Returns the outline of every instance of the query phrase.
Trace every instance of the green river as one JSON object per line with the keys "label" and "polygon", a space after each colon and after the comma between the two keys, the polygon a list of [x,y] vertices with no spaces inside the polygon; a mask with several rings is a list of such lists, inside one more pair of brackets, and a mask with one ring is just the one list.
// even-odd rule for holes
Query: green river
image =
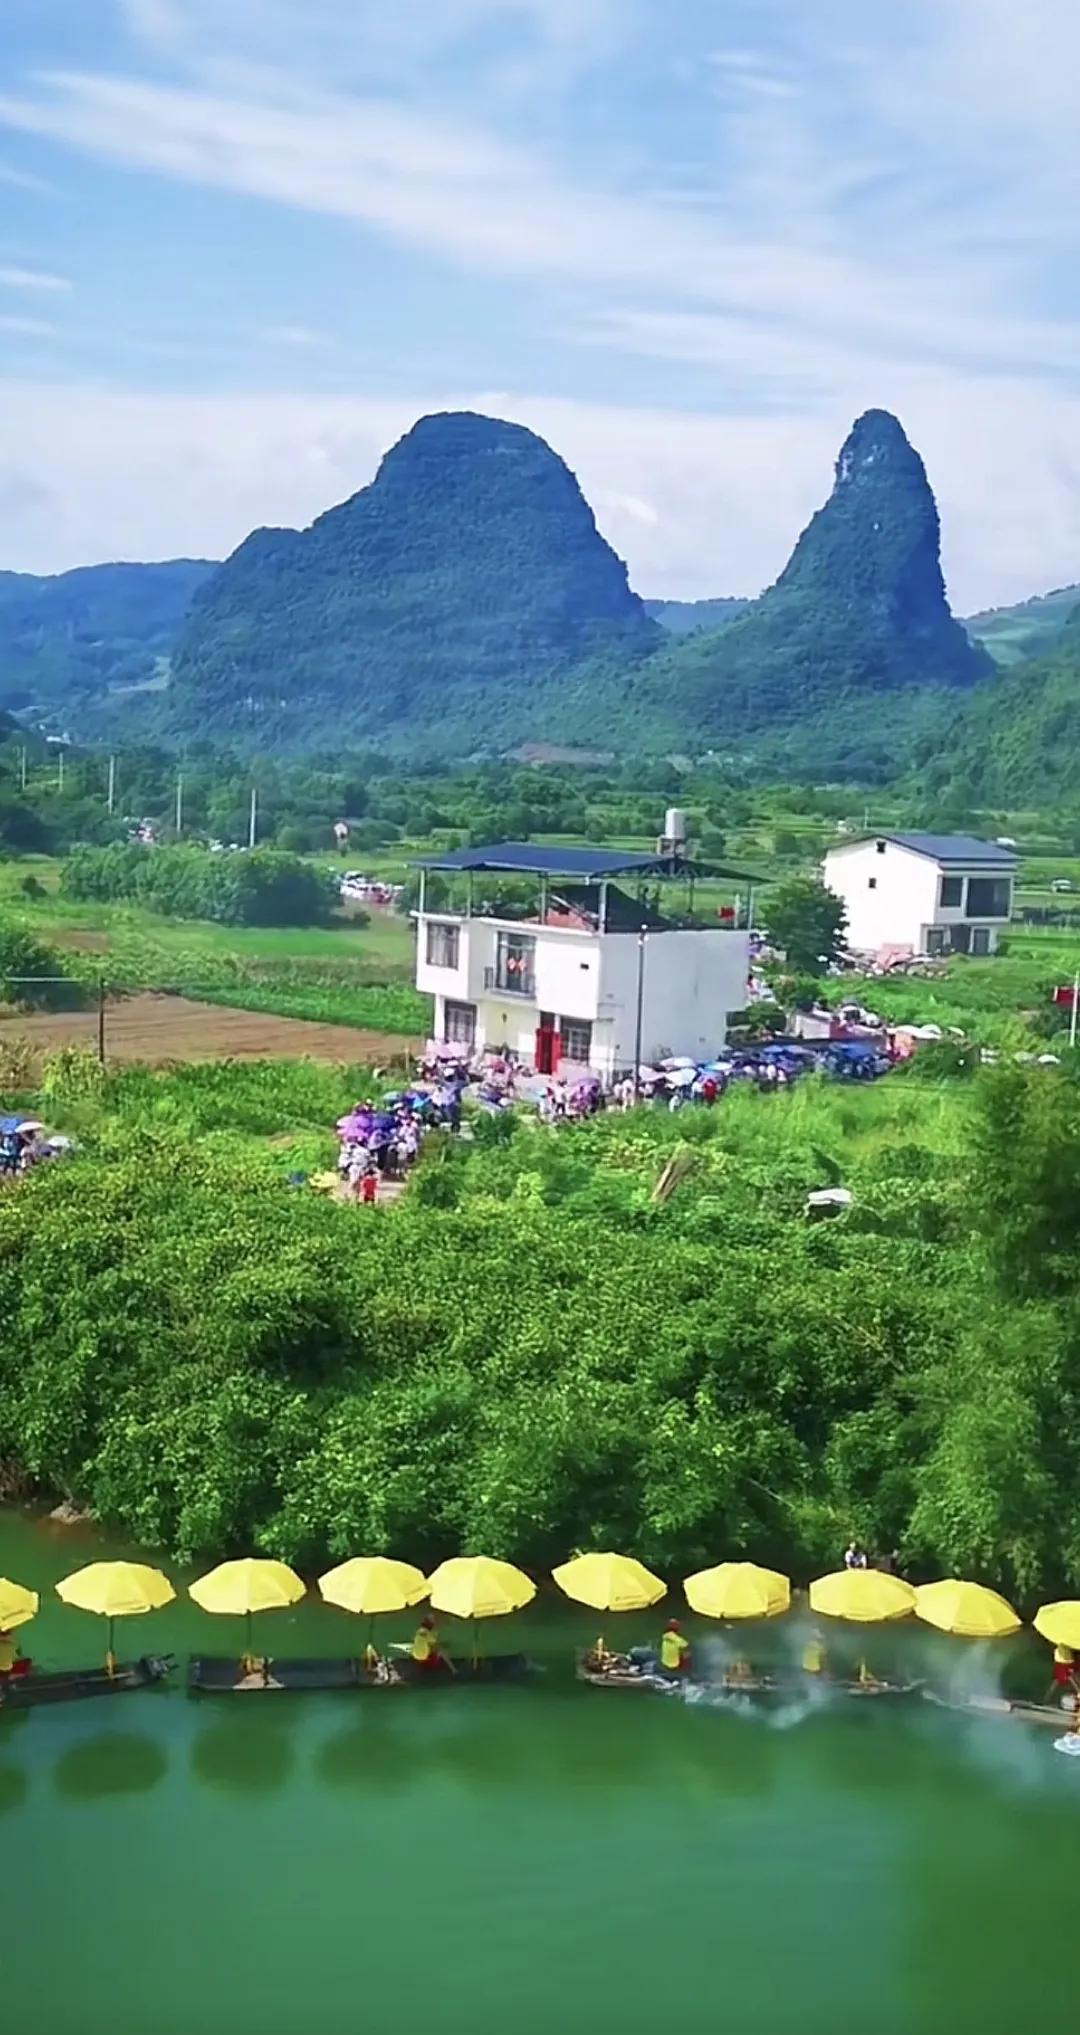
{"label": "green river", "polygon": [[[549,1603],[512,1625],[544,1670],[532,1686],[411,1693],[188,1698],[182,1686],[0,1716],[0,1829],[6,1835],[1,1982],[8,2026],[54,2035],[178,2035],[216,2027],[237,2035],[489,2030],[759,2035],[833,2035],[846,2025],[884,2035],[1013,2035],[1070,2009],[1080,1991],[1080,1764],[1053,1752],[1054,1731],[912,1704],[833,1703],[772,1714],[577,1687],[568,1662],[600,1621]],[[58,1604],[51,1584],[89,1558],[136,1551],[9,1514],[0,1515],[0,1573],[40,1588],[43,1610],[21,1638],[42,1667],[94,1661],[104,1650],[101,1623]],[[905,1626],[857,1640],[829,1631],[830,1653],[840,1662],[864,1644],[873,1662],[988,1685],[1003,1669],[1012,1684],[1042,1693],[1047,1653],[1027,1635],[992,1653]],[[241,1638],[185,1601],[121,1631],[121,1650],[229,1651]],[[352,1652],[357,1626],[316,1601],[258,1624],[259,1643],[279,1652]],[[798,1643],[797,1619],[749,1634],[743,1650],[774,1658]],[[643,1621],[616,1624],[620,1643],[656,1635],[657,1615]],[[688,1620],[696,1644],[722,1645]]]}

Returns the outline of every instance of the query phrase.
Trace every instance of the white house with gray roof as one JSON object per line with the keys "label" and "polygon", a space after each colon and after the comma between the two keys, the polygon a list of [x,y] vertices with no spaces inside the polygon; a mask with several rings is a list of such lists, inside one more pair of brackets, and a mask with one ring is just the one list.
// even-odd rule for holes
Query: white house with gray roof
{"label": "white house with gray roof", "polygon": [[[702,875],[727,876],[749,886],[753,877],[686,859],[679,850],[647,855],[576,846],[506,842],[447,853],[420,863],[416,987],[434,998],[433,1039],[470,1053],[477,1049],[508,1050],[524,1065],[548,1076],[585,1068],[606,1078],[668,1055],[707,1060],[724,1043],[729,1012],[744,1008],[748,997],[749,933],[711,902],[695,911],[695,885]],[[661,889],[685,906],[658,908]]]}
{"label": "white house with gray roof", "polygon": [[857,953],[876,954],[883,949],[932,954],[963,953],[981,957],[993,953],[1011,915],[1018,857],[1000,844],[967,836],[908,832],[880,834],[866,839],[841,843],[826,852],[823,869],[824,884],[844,901],[847,914],[849,946]]}

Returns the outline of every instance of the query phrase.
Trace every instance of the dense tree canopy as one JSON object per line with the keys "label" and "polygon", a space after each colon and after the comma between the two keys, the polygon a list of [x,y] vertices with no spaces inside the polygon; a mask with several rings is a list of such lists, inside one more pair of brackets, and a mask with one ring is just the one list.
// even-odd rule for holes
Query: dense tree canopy
{"label": "dense tree canopy", "polygon": [[[866,1097],[811,1086],[784,1098],[738,1097],[712,1112],[640,1113],[559,1134],[527,1133],[430,1151],[403,1203],[372,1215],[284,1185],[288,1157],[258,1139],[285,1118],[310,1154],[358,1078],[315,1069],[209,1069],[111,1077],[96,1117],[81,1101],[88,1155],[0,1198],[0,1424],[8,1448],[45,1489],[70,1491],[151,1544],[185,1553],[261,1545],[302,1563],[386,1547],[429,1561],[458,1548],[483,1548],[543,1567],[575,1545],[622,1544],[671,1572],[743,1551],[805,1573],[830,1562],[853,1531],[875,1546],[900,1546],[918,1571],[970,1571],[1024,1593],[1080,1583],[1080,1530],[1071,1500],[1080,1474],[1080,1377],[1074,1273],[1045,1273],[1048,1209],[1064,1192],[1053,1101],[1071,1123],[1079,1108],[1070,1076],[1019,1071],[939,1090],[901,1084]],[[852,1214],[833,1224],[808,1224],[803,1202],[832,1160],[856,1194]],[[651,1191],[677,1143],[692,1157],[683,1186],[664,1204]],[[1008,1157],[1019,1116],[1033,1163],[1023,1172]],[[1015,1230],[1002,1257],[997,1209],[1015,1206]]]}
{"label": "dense tree canopy", "polygon": [[846,914],[842,900],[822,883],[808,878],[792,877],[775,888],[768,901],[769,932],[773,944],[783,951],[789,968],[798,973],[813,976],[822,975],[843,950]]}
{"label": "dense tree canopy", "polygon": [[333,895],[328,880],[296,855],[268,850],[213,855],[200,848],[149,846],[137,843],[117,843],[108,847],[77,849],[64,866],[64,890],[71,899],[106,901],[131,898],[169,916],[200,918],[232,925],[309,925],[327,919]]}

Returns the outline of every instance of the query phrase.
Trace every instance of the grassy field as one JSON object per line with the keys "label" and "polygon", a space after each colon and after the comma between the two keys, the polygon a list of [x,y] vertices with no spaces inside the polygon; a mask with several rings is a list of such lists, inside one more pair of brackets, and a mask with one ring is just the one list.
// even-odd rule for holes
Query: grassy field
{"label": "grassy field", "polygon": [[[414,936],[410,920],[393,911],[371,910],[368,924],[356,924],[344,913],[328,928],[247,929],[168,919],[134,906],[72,903],[60,893],[61,865],[41,857],[0,861],[0,908],[61,954],[65,968],[90,991],[102,980],[121,993],[153,990],[258,1014],[412,1037],[427,1035],[430,1003],[414,991]],[[1080,930],[1013,926],[1001,954],[985,961],[958,959],[934,979],[832,979],[829,997],[857,996],[889,1018],[957,1027],[983,1044],[1022,1047],[1063,1034],[1053,1017],[1050,995],[1055,983],[1071,981],[1080,965]],[[826,845],[844,836],[820,814],[763,810],[727,835],[723,859],[755,876],[755,919],[767,925],[770,888],[788,875],[815,873]],[[1049,832],[1046,816],[1022,812],[984,817],[979,831],[1016,838],[1022,858],[1018,906],[1080,912],[1080,859]],[[341,863],[399,883],[409,877],[417,857],[436,851],[429,840],[408,838],[385,850],[352,855]],[[854,793],[849,825],[894,827],[902,816],[886,797],[864,807]],[[731,902],[744,885],[728,879],[695,885],[695,907],[708,915]],[[617,835],[607,844],[642,853],[655,844],[645,836]],[[687,894],[676,884],[670,892],[673,909],[682,909]],[[1052,884],[1064,879],[1076,886],[1072,893],[1054,893]],[[324,871],[337,866],[324,854],[309,859]],[[546,835],[543,840],[569,842],[570,836]]]}
{"label": "grassy field", "polygon": [[[65,968],[77,982],[94,987],[103,979],[112,991],[155,990],[240,1009],[412,1036],[427,1034],[430,1004],[412,989],[414,941],[411,922],[392,911],[373,911],[366,926],[343,915],[326,928],[231,928],[203,921],[169,919],[129,904],[72,903],[59,893],[60,865],[37,857],[0,862],[0,908],[62,955]],[[43,895],[26,895],[27,878],[41,886]]]}

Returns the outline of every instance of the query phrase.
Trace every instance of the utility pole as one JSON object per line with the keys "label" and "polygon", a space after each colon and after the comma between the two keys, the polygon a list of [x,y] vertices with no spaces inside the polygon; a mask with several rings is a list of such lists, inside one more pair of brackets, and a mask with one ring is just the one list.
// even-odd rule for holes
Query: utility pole
{"label": "utility pole", "polygon": [[256,788],[253,784],[251,791],[248,848],[254,849],[256,842],[257,820],[257,793]]}
{"label": "utility pole", "polygon": [[20,750],[20,787],[21,791],[25,792],[27,787],[27,751],[24,745]]}
{"label": "utility pole", "polygon": [[645,955],[648,929],[642,924],[638,938],[636,1005],[635,1042],[635,1058],[633,1074],[633,1090],[635,1103],[640,1099],[641,1062],[642,1058]]}
{"label": "utility pole", "polygon": [[175,830],[178,836],[182,833],[183,819],[183,780],[182,773],[178,771],[176,783],[175,814]]}
{"label": "utility pole", "polygon": [[100,1065],[104,1068],[106,1064],[106,983],[104,978],[99,978],[98,989],[98,1057]]}
{"label": "utility pole", "polygon": [[64,750],[61,746],[58,751],[58,777],[57,788],[59,793],[62,794],[64,789]]}
{"label": "utility pole", "polygon": [[115,807],[116,773],[116,762],[115,755],[110,755],[108,765],[107,809],[110,816],[114,813]]}
{"label": "utility pole", "polygon": [[1078,1017],[1078,1002],[1080,1002],[1080,970],[1074,977],[1071,1018],[1070,1019],[1069,1044],[1071,1049],[1075,1049],[1077,1041]]}

